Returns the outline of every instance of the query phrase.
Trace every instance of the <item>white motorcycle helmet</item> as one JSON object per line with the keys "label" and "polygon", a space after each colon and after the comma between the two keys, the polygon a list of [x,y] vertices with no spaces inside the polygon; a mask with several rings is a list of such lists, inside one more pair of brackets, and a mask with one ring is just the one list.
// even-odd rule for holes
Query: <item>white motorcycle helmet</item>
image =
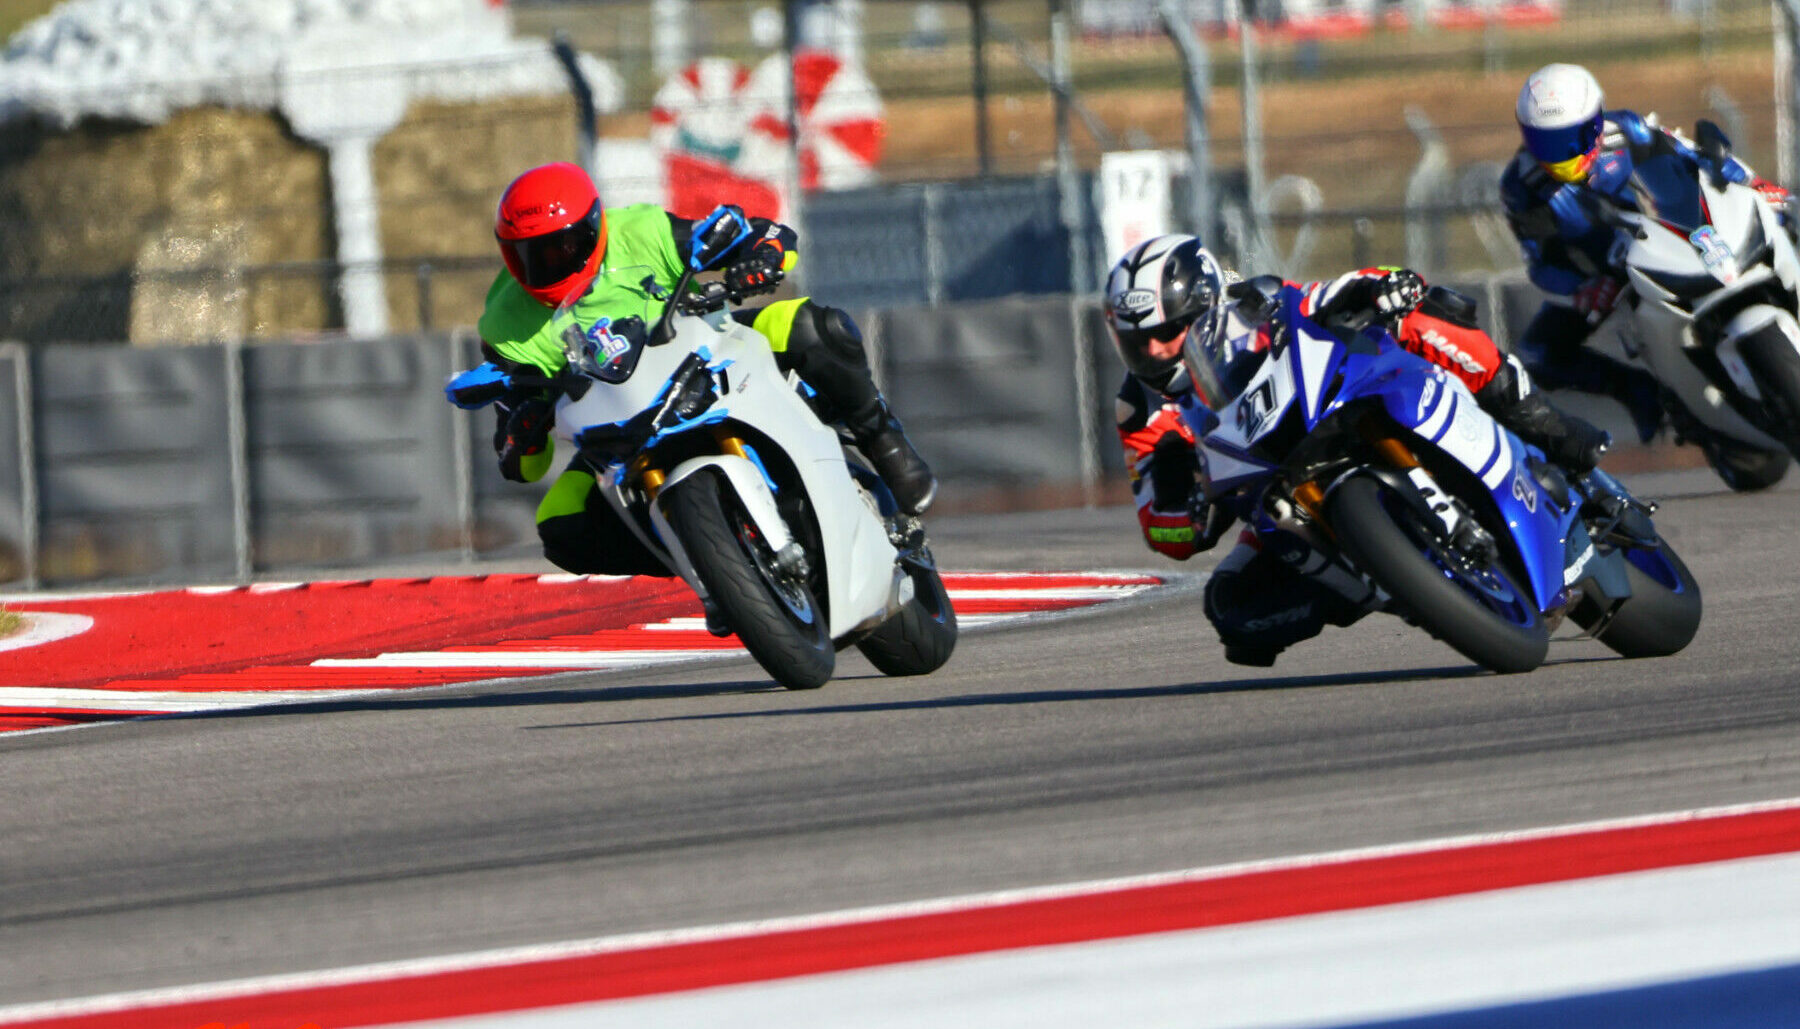
{"label": "white motorcycle helmet", "polygon": [[1179,342],[1186,331],[1208,337],[1223,333],[1226,282],[1215,257],[1193,236],[1173,234],[1156,237],[1132,248],[1116,263],[1109,275],[1106,294],[1108,324],[1116,347],[1127,369],[1151,386],[1169,393],[1181,387],[1176,381],[1183,365],[1180,347],[1154,346]]}
{"label": "white motorcycle helmet", "polygon": [[1582,66],[1556,63],[1541,68],[1528,76],[1517,98],[1516,116],[1527,149],[1551,177],[1563,183],[1584,183],[1598,155],[1604,128],[1603,93],[1596,79]]}

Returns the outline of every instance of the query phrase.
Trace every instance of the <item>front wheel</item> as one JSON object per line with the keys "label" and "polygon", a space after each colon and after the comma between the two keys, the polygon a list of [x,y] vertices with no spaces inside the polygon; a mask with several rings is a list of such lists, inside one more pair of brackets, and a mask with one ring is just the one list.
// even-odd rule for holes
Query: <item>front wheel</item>
{"label": "front wheel", "polygon": [[1548,651],[1549,634],[1534,600],[1498,563],[1479,565],[1448,547],[1440,525],[1426,524],[1423,516],[1385,484],[1368,476],[1355,476],[1341,483],[1328,500],[1327,513],[1340,546],[1356,565],[1375,580],[1416,623],[1470,659],[1498,673],[1528,672],[1541,664]]}
{"label": "front wheel", "polygon": [[1800,353],[1777,323],[1771,322],[1740,340],[1738,346],[1745,364],[1749,367],[1762,394],[1768,423],[1764,428],[1786,445],[1791,453],[1800,456]]}
{"label": "front wheel", "polygon": [[[1623,657],[1634,658],[1670,656],[1686,647],[1696,634],[1703,613],[1700,588],[1679,556],[1665,543],[1657,548],[1634,548],[1623,551],[1631,594],[1594,637]],[[1586,629],[1598,622],[1598,608],[1584,603],[1571,617]]]}
{"label": "front wheel", "polygon": [[714,473],[698,472],[664,489],[658,500],[700,580],[748,651],[782,686],[791,689],[816,689],[830,679],[835,669],[835,652],[824,613],[803,580],[778,570],[768,544],[746,512]]}
{"label": "front wheel", "polygon": [[888,676],[907,676],[929,674],[947,662],[956,644],[958,633],[956,616],[947,591],[938,572],[926,553],[926,562],[908,565],[906,570],[912,581],[914,596],[895,614],[856,643],[857,647],[879,671]]}
{"label": "front wheel", "polygon": [[1768,489],[1779,483],[1789,468],[1791,457],[1786,450],[1766,450],[1720,436],[1714,436],[1701,444],[1709,464],[1727,486],[1735,492],[1753,492]]}

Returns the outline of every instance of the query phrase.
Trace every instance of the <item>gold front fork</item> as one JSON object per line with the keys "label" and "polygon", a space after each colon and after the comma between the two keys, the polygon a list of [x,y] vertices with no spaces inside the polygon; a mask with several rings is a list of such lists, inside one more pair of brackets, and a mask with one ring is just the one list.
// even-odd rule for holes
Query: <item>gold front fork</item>
{"label": "gold front fork", "polygon": [[[666,472],[652,464],[648,454],[639,454],[632,461],[628,470],[628,480],[640,486],[650,499],[654,499],[666,480]],[[741,438],[723,429],[717,429],[713,435],[721,453],[747,460],[752,460]]]}
{"label": "gold front fork", "polygon": [[[1364,434],[1380,458],[1395,468],[1405,471],[1418,467],[1419,463],[1416,457],[1405,443],[1395,437],[1375,434],[1365,423]],[[1324,495],[1323,487],[1317,481],[1307,481],[1297,485],[1292,492],[1294,499],[1321,525],[1325,524],[1322,514]]]}

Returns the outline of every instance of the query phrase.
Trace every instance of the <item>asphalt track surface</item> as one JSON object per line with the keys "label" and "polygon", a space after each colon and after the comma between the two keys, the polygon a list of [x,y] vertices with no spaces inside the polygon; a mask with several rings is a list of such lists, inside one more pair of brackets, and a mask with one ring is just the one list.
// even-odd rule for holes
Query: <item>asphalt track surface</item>
{"label": "asphalt track surface", "polygon": [[1799,493],[1727,496],[1700,472],[1634,478],[1639,494],[1666,499],[1657,521],[1702,582],[1707,614],[1696,642],[1675,658],[1626,663],[1592,642],[1555,644],[1547,666],[1526,676],[1493,677],[1400,621],[1380,616],[1299,646],[1269,671],[1228,666],[1198,608],[1208,557],[1174,566],[1143,550],[1125,509],[942,520],[932,528],[941,562],[958,569],[1153,569],[1183,576],[1176,588],[1079,616],[966,635],[949,667],[928,679],[886,680],[848,653],[839,679],[814,693],[779,692],[748,662],[487,684],[398,697],[132,722],[0,740],[0,1001],[15,1003],[636,931],[690,926],[1800,795]]}

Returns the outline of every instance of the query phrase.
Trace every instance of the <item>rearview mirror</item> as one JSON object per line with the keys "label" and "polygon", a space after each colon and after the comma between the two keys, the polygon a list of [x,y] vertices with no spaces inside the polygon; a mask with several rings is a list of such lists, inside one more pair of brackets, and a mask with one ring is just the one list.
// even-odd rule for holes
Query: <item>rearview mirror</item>
{"label": "rearview mirror", "polygon": [[1713,121],[1702,119],[1696,122],[1696,136],[1697,148],[1701,154],[1715,161],[1720,161],[1728,155],[1731,149],[1730,140]]}

